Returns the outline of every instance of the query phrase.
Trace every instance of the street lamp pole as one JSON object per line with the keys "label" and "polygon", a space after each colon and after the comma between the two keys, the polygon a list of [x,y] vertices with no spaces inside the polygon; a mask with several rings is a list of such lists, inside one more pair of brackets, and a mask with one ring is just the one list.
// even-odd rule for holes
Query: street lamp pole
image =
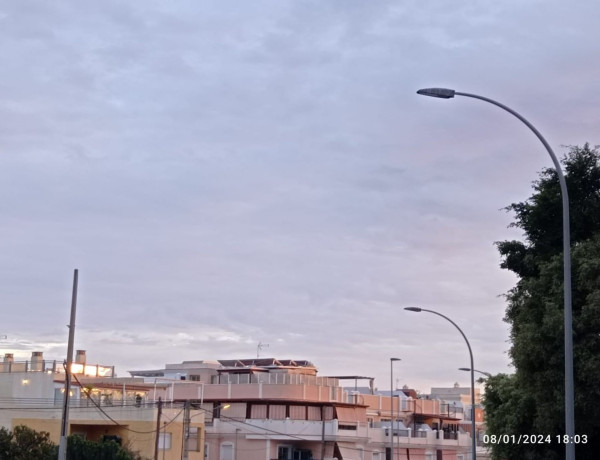
{"label": "street lamp pole", "polygon": [[[459,368],[458,370],[470,372],[473,371],[481,374],[488,378],[492,377],[492,374],[488,372],[482,371],[476,369],[466,368]],[[473,418],[475,416],[474,412],[473,414]],[[481,378],[480,381],[481,383]]]}
{"label": "street lamp pole", "polygon": [[[565,433],[569,439],[573,439],[575,432],[574,403],[573,343],[572,320],[571,260],[569,202],[566,181],[559,162],[556,156],[548,143],[538,130],[524,117],[510,108],[494,100],[485,97],[444,88],[429,88],[417,90],[417,94],[446,99],[452,98],[456,95],[478,99],[492,104],[510,113],[524,123],[536,136],[543,144],[551,158],[556,170],[561,190],[563,222],[563,265],[564,287],[564,344],[565,356],[564,360],[565,378]],[[575,460],[575,445],[571,443],[565,443],[566,460]]]}
{"label": "street lamp pole", "polygon": [[472,438],[472,459],[476,460],[476,445],[475,406],[475,399],[474,376],[474,362],[472,350],[469,342],[466,336],[457,324],[445,315],[432,310],[415,307],[406,307],[404,310],[416,312],[428,312],[440,316],[448,321],[457,328],[464,339],[467,345],[470,357],[471,391],[472,418],[471,422],[472,432],[471,436]]}
{"label": "street lamp pole", "polygon": [[402,360],[399,358],[390,358],[390,400],[391,414],[390,419],[391,423],[390,430],[390,459],[393,460],[394,458],[394,434],[393,430],[394,426],[394,403],[393,394],[394,390],[393,383],[393,362]]}

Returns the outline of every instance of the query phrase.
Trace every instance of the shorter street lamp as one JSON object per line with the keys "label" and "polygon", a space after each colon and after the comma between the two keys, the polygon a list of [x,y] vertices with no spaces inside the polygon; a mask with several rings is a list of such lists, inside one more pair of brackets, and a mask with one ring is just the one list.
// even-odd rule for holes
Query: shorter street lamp
{"label": "shorter street lamp", "polygon": [[474,363],[472,350],[469,342],[466,336],[456,323],[446,316],[438,312],[432,310],[416,307],[405,307],[404,310],[415,312],[426,312],[434,314],[445,319],[455,326],[463,337],[467,345],[470,357],[471,388],[472,418],[471,427],[472,425],[472,459],[476,460],[475,417],[474,418],[475,410],[475,400],[474,377]]}
{"label": "shorter street lamp", "polygon": [[390,456],[391,460],[393,460],[394,456],[394,434],[393,430],[394,426],[394,397],[393,393],[394,389],[393,384],[393,363],[402,359],[392,357],[390,360],[390,399],[391,415],[390,419],[391,423],[390,436]]}
{"label": "shorter street lamp", "polygon": [[[473,371],[481,374],[488,378],[492,377],[492,374],[488,372],[482,371],[475,369],[473,369]],[[471,372],[471,368],[459,368],[458,370],[469,372]],[[483,379],[484,378],[480,378],[477,382],[482,383]],[[475,414],[475,413],[472,413],[472,417],[474,420]]]}

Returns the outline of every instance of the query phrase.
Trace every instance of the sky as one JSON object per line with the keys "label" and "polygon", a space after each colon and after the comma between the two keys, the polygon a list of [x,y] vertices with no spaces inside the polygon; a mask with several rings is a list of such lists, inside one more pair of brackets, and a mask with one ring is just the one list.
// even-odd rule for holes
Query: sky
{"label": "sky", "polygon": [[417,96],[420,87],[446,87],[495,99],[521,113],[540,130],[559,157],[572,145],[599,144],[600,106],[600,3],[594,0],[415,1],[353,0],[255,0],[51,2],[25,0],[0,4],[0,312],[0,353],[14,353],[16,361],[28,359],[33,351],[43,351],[45,359],[65,359],[74,268],[79,270],[75,348],[87,350],[88,362],[116,366],[118,375],[187,360],[249,358],[259,356],[313,361],[321,375],[373,376],[378,389],[390,389],[390,357],[402,358],[394,366],[395,383],[428,392],[431,386],[469,385],[467,345],[453,325],[434,314],[405,312],[416,305],[451,317],[469,339],[477,369],[492,373],[510,372],[508,325],[503,321],[506,293],[517,279],[504,269],[493,242],[523,238],[521,230],[509,227],[513,217],[502,208],[529,197],[538,172],[553,165],[541,142],[519,120],[488,103],[464,97],[446,100]]}

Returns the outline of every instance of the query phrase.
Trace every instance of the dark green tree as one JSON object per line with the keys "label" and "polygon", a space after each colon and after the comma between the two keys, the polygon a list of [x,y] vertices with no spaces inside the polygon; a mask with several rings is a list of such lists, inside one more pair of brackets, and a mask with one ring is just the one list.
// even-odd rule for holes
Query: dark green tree
{"label": "dark green tree", "polygon": [[[513,226],[524,230],[524,241],[504,241],[496,244],[503,259],[500,267],[514,272],[519,277],[516,286],[507,293],[507,307],[505,319],[511,326],[511,343],[510,356],[515,368],[514,376],[496,376],[488,382],[485,401],[489,434],[538,434],[551,435],[552,442],[509,447],[501,445],[491,446],[493,458],[545,460],[564,457],[564,445],[556,440],[564,431],[564,358],[562,226],[561,193],[556,171],[548,167],[533,184],[534,194],[524,202],[514,203],[506,208],[516,216]],[[597,404],[600,388],[600,152],[586,144],[582,147],[572,146],[562,160],[570,199],[572,259],[575,396],[576,433],[587,437],[587,443],[576,446],[577,460],[596,459],[600,444],[600,408]],[[513,411],[519,411],[524,417],[519,416]]]}
{"label": "dark green tree", "polygon": [[25,426],[17,426],[11,431],[4,428],[0,428],[0,460],[56,460],[58,453],[58,449],[56,445],[49,440],[49,433],[45,432],[38,432]]}
{"label": "dark green tree", "polygon": [[[522,388],[515,375],[498,374],[486,380],[485,402],[487,433],[496,435],[514,433],[527,433],[531,425],[529,417],[534,408],[535,401]],[[510,459],[527,459],[524,444],[508,442],[495,443],[495,458]]]}
{"label": "dark green tree", "polygon": [[94,441],[86,440],[79,436],[69,436],[67,447],[67,460],[142,460],[139,455],[111,440],[98,442]]}

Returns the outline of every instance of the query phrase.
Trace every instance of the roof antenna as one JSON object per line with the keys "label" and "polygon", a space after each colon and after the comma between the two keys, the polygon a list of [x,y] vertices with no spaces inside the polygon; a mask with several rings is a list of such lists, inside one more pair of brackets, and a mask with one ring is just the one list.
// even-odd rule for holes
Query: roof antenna
{"label": "roof antenna", "polygon": [[259,358],[260,352],[263,348],[268,348],[269,346],[269,344],[264,344],[261,342],[259,342],[257,348],[257,358]]}

